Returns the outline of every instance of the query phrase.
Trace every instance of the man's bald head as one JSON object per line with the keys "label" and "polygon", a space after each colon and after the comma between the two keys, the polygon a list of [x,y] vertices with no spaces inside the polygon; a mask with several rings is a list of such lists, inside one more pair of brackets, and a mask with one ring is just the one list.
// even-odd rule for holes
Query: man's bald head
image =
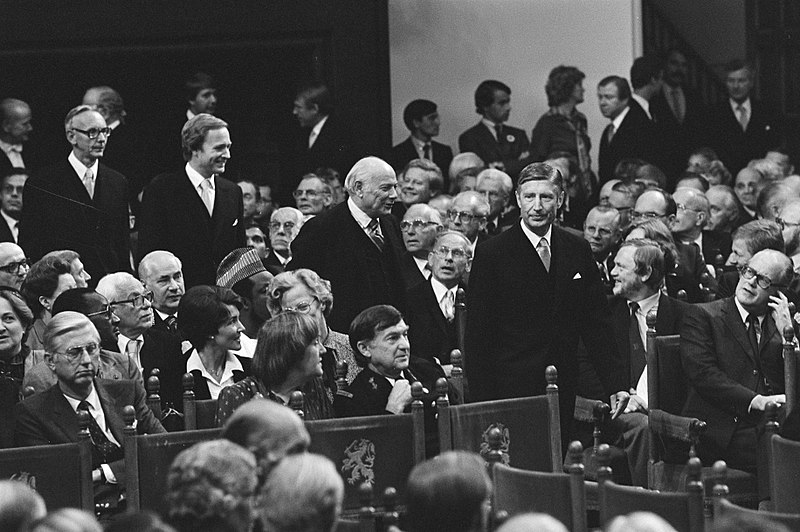
{"label": "man's bald head", "polygon": [[29,134],[33,129],[31,124],[32,114],[31,110],[28,104],[24,101],[12,98],[8,98],[0,101],[0,139],[10,144],[20,144],[26,142]]}

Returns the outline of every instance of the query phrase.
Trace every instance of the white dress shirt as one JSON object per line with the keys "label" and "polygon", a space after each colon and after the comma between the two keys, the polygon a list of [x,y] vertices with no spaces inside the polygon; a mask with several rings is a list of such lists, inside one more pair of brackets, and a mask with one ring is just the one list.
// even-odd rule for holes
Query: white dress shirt
{"label": "white dress shirt", "polygon": [[313,146],[329,116],[325,116],[313,127],[311,131],[309,137],[308,144],[309,150]]}
{"label": "white dress shirt", "polygon": [[25,168],[24,162],[22,156],[22,152],[23,148],[22,144],[10,144],[0,140],[0,148],[5,154],[11,163],[12,167],[19,168]]}
{"label": "white dress shirt", "polygon": [[215,378],[208,372],[196,350],[192,350],[192,353],[186,363],[186,371],[190,372],[194,370],[199,370],[204,378],[206,379],[211,398],[216,399],[223,388],[230,385],[234,384],[233,375],[234,370],[244,371],[240,362],[231,352],[228,353],[224,363],[224,370],[222,375],[219,380]]}
{"label": "white dress shirt", "polygon": [[[89,405],[89,412],[95,420],[103,433],[113,443],[121,447],[120,443],[116,439],[108,427],[99,397],[93,384],[89,395],[85,400]],[[113,484],[117,482],[114,473],[108,464],[99,464],[102,470],[107,482]],[[64,396],[74,411],[78,414],[78,406],[82,401],[64,394]]]}
{"label": "white dress shirt", "polygon": [[4,212],[4,211],[0,210],[0,214],[6,222],[10,230],[15,243],[18,243],[19,229],[18,225],[20,220],[15,219]]}
{"label": "white dress shirt", "polygon": [[87,167],[75,156],[74,152],[69,152],[68,161],[76,173],[81,183],[85,186],[84,179],[87,169],[92,170],[92,181],[93,183],[92,190],[96,190],[97,180],[99,165],[99,161],[96,159],[91,167]]}
{"label": "white dress shirt", "polygon": [[[202,201],[203,197],[202,183],[206,178],[200,174],[187,162],[185,169],[186,172],[194,189]],[[211,204],[214,205],[215,201],[215,177],[213,174],[208,180],[210,184],[210,192]]]}

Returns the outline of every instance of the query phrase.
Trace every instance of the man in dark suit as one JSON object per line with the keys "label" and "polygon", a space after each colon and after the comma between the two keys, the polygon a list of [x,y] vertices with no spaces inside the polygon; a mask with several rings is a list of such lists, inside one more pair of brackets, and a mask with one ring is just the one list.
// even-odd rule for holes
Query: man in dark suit
{"label": "man in dark suit", "polygon": [[349,200],[306,222],[292,244],[292,259],[286,269],[309,268],[330,282],[335,301],[328,322],[332,329],[339,332],[348,330],[352,319],[365,308],[382,303],[402,308],[405,288],[400,271],[400,257],[404,250],[397,221],[389,214],[398,197],[395,172],[387,162],[375,157],[366,157],[355,164],[347,176],[345,186],[350,194]]}
{"label": "man in dark suit", "polygon": [[264,266],[275,268],[282,272],[292,257],[292,243],[298,234],[304,223],[304,215],[301,211],[293,207],[282,207],[274,211],[270,217],[269,228],[270,249],[264,261]]}
{"label": "man in dark suit", "polygon": [[470,268],[472,259],[469,242],[463,234],[451,231],[439,235],[429,255],[432,274],[428,280],[409,289],[406,296],[408,309],[406,316],[409,327],[409,339],[415,356],[441,364],[450,364],[450,351],[459,347],[455,327],[455,296],[465,274]]}
{"label": "man in dark suit", "polygon": [[169,250],[181,260],[186,287],[202,284],[214,285],[217,265],[230,251],[245,244],[242,191],[237,185],[221,177],[230,158],[230,136],[225,122],[208,114],[199,114],[185,124],[181,133],[184,159],[188,162],[183,170],[176,173],[159,175],[145,188],[139,222],[139,252],[140,258],[154,250]]}
{"label": "man in dark suit", "polygon": [[[411,133],[408,139],[392,148],[392,164],[398,174],[412,159],[428,159],[437,165],[446,177],[453,157],[452,149],[448,146],[437,142],[432,139],[439,135],[440,125],[440,117],[435,103],[428,100],[419,99],[409,103],[404,110],[403,117],[404,123]],[[443,190],[448,190],[446,181]]]}
{"label": "man in dark suit", "polygon": [[494,236],[507,229],[512,225],[518,222],[520,214],[517,207],[509,207],[513,187],[513,183],[509,175],[500,170],[490,168],[480,172],[476,179],[476,191],[484,196],[490,208],[487,218],[486,229],[487,234]]}
{"label": "man in dark suit", "polygon": [[11,168],[2,178],[0,182],[0,222],[0,242],[10,242],[17,243],[19,234],[19,220],[22,212],[23,204],[23,192],[25,184],[28,178],[28,174],[24,169],[16,168]]}
{"label": "man in dark suit", "polygon": [[599,172],[600,184],[614,178],[614,171],[620,160],[628,158],[636,158],[651,162],[655,160],[657,153],[655,127],[639,105],[631,106],[631,91],[627,80],[618,76],[608,76],[598,83],[598,97],[601,114],[612,122],[604,130],[599,149]]}
{"label": "man in dark suit", "polygon": [[305,86],[298,92],[294,102],[293,113],[300,126],[296,149],[297,164],[293,174],[289,176],[290,181],[281,184],[277,197],[279,203],[286,205],[291,204],[291,195],[302,175],[313,172],[320,167],[332,168],[341,174],[346,174],[357,158],[352,133],[334,113],[334,98],[326,85],[317,83]]}
{"label": "man in dark suit", "polygon": [[664,170],[670,179],[670,188],[679,173],[685,169],[691,151],[707,143],[708,112],[699,93],[688,86],[688,62],[686,56],[681,50],[673,49],[667,52],[664,68],[664,82],[660,90],[656,92],[650,100],[650,111],[662,134],[662,146],[666,156]]}
{"label": "man in dark suit", "polygon": [[583,238],[588,242],[607,295],[611,294],[614,284],[610,274],[614,266],[614,257],[621,237],[620,226],[620,215],[618,210],[609,206],[595,206],[587,215],[584,225]]}
{"label": "man in dark suit", "polygon": [[486,241],[492,237],[486,231],[487,220],[490,210],[490,206],[484,195],[476,191],[465,191],[456,195],[448,212],[449,229],[459,232],[465,235],[470,242],[470,251],[474,257],[477,245]]}
{"label": "man in dark suit", "polygon": [[429,256],[433,248],[436,239],[443,227],[441,216],[438,211],[426,204],[414,204],[407,210],[400,225],[403,241],[406,251],[401,257],[401,269],[406,287],[410,288],[430,278],[432,269],[429,263]]}
{"label": "man in dark suit", "polygon": [[682,415],[699,418],[707,423],[707,429],[701,436],[698,454],[705,464],[724,459],[733,468],[756,472],[756,427],[761,422],[766,404],[770,401],[785,403],[782,346],[782,330],[792,326],[787,299],[778,289],[787,285],[792,277],[792,263],[784,254],[774,250],[762,250],[751,258],[739,281],[734,296],[691,308],[686,312],[681,333],[681,353],[683,365],[692,386]]}
{"label": "man in dark suit", "polygon": [[138,268],[139,278],[145,288],[153,293],[153,299],[152,304],[154,321],[152,329],[170,333],[179,338],[177,323],[177,309],[185,290],[181,261],[173,253],[163,250],[155,250],[144,256],[140,262]]}
{"label": "man in dark suit", "polygon": [[770,149],[780,146],[782,139],[782,125],[777,114],[760,101],[750,96],[755,82],[755,72],[753,66],[737,59],[726,65],[726,84],[729,98],[713,108],[711,145],[717,152],[720,159],[731,173],[736,174],[753,159],[763,158]]}
{"label": "man in dark suit", "polygon": [[529,156],[529,140],[525,131],[505,125],[511,111],[510,100],[511,89],[502,82],[494,80],[486,80],[479,85],[475,93],[475,102],[476,112],[483,117],[480,122],[459,136],[459,149],[461,153],[472,152],[476,154],[489,166],[503,170],[515,181],[526,160]]}
{"label": "man in dark suit", "polygon": [[93,444],[92,460],[96,502],[109,502],[115,509],[125,482],[124,454],[122,448],[124,424],[122,410],[127,404],[135,407],[137,433],[164,433],[164,429],[146,405],[144,390],[140,382],[125,379],[112,381],[95,378],[100,350],[98,332],[86,316],[76,312],[66,311],[54,316],[47,326],[46,362],[57,378],[59,382],[47,390],[30,397],[16,406],[15,443],[20,446],[30,446],[78,442],[78,411],[87,411],[91,416],[89,429]]}
{"label": "man in dark suit", "polygon": [[65,119],[66,138],[73,147],[67,159],[33,175],[25,184],[25,202],[20,223],[19,243],[34,262],[52,250],[71,249],[78,253],[92,278],[97,279],[110,272],[130,270],[128,198],[127,193],[127,181],[124,176],[100,163],[110,132],[102,115],[90,106],[82,105],[70,110]]}
{"label": "man in dark suit", "polygon": [[31,124],[32,116],[30,107],[23,101],[11,98],[0,101],[0,153],[0,175],[4,175],[13,168],[26,168],[22,155],[24,143],[28,141],[29,135],[33,129]]}
{"label": "man in dark suit", "polygon": [[[559,171],[544,163],[533,163],[521,172],[517,192],[522,218],[520,223],[479,246],[473,260],[467,297],[466,369],[473,401],[540,395],[546,393],[545,368],[551,364],[557,367],[561,412],[573,412],[578,372],[576,351],[579,339],[592,348],[591,355],[607,396],[611,397],[615,414],[621,413],[627,401],[627,380],[621,371],[613,337],[607,304],[599,274],[588,244],[581,238],[552,225],[564,198],[563,180]],[[561,418],[563,438],[568,438],[572,415],[565,415]]]}
{"label": "man in dark suit", "polygon": [[721,255],[726,258],[731,254],[731,238],[729,234],[719,231],[714,231],[705,229],[710,216],[710,204],[704,193],[692,188],[678,188],[673,195],[676,205],[676,213],[670,228],[676,241],[686,244],[696,244],[701,253],[701,257],[709,269],[710,275],[715,275],[714,268],[717,255]]}

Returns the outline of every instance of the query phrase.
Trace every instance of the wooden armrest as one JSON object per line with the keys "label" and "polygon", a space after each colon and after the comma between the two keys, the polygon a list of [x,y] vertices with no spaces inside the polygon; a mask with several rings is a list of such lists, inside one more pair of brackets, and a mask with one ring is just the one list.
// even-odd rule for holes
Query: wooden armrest
{"label": "wooden armrest", "polygon": [[655,433],[676,440],[692,444],[696,444],[701,433],[705,431],[706,427],[706,423],[698,419],[671,414],[662,410],[652,409],[649,411],[648,422],[651,430]]}
{"label": "wooden armrest", "polygon": [[587,423],[595,423],[602,420],[604,415],[602,411],[603,409],[601,405],[604,405],[603,401],[585,398],[581,396],[576,396],[575,408],[574,410],[573,417],[575,420]]}

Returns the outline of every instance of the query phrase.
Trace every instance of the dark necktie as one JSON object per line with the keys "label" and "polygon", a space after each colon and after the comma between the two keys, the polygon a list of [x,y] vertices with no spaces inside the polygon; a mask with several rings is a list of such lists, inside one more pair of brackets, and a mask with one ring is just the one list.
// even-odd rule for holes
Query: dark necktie
{"label": "dark necktie", "polygon": [[759,358],[759,347],[758,336],[757,332],[760,327],[758,321],[758,317],[753,314],[748,314],[747,320],[748,322],[748,337],[753,350],[754,358],[757,362]]}
{"label": "dark necktie", "polygon": [[[763,326],[759,324],[758,317],[753,314],[749,314],[747,319],[748,323],[748,337],[752,347],[756,369],[758,373],[758,379],[755,392],[762,394],[768,394],[772,393],[769,385],[763,373],[761,361],[759,336],[763,337]],[[767,316],[764,317],[764,325],[766,325]]]}
{"label": "dark necktie", "polygon": [[614,136],[615,132],[615,128],[612,122],[606,128],[604,133],[604,137],[605,137],[608,144],[610,144]]}
{"label": "dark necktie", "polygon": [[165,322],[166,327],[168,331],[173,332],[177,332],[177,319],[174,315],[170,315],[166,317]]}
{"label": "dark necktie", "polygon": [[101,457],[101,463],[109,463],[123,458],[123,453],[121,448],[109,440],[93,416],[92,416],[89,403],[85,401],[81,401],[78,406],[78,410],[85,411],[89,416],[89,430],[92,442],[94,447]]}
{"label": "dark necktie", "polygon": [[496,133],[497,140],[498,144],[503,142],[503,138],[502,134],[503,130],[502,124],[495,124],[494,128]]}
{"label": "dark necktie", "polygon": [[431,144],[429,143],[425,143],[423,147],[423,158],[429,160],[431,160]]}
{"label": "dark necktie", "polygon": [[629,340],[631,352],[631,387],[636,388],[640,377],[646,365],[646,360],[645,349],[641,337],[637,315],[639,304],[636,302],[630,302],[629,336]]}
{"label": "dark necktie", "polygon": [[379,251],[383,252],[385,245],[385,241],[380,229],[380,224],[378,218],[373,218],[370,222],[367,227],[369,236]]}

